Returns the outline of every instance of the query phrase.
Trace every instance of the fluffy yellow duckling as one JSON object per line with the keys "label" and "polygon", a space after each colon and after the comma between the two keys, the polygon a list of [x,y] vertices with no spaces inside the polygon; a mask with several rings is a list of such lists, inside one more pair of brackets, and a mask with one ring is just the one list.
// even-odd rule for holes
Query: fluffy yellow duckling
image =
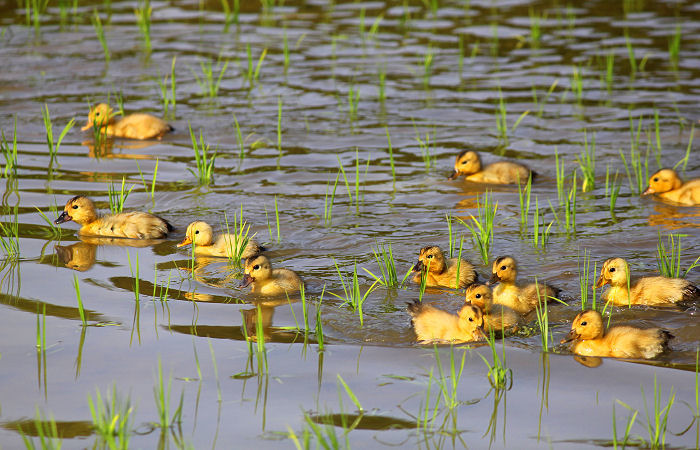
{"label": "fluffy yellow duckling", "polygon": [[488,286],[483,284],[473,284],[466,289],[465,302],[479,307],[483,313],[485,331],[503,332],[512,329],[516,329],[520,322],[520,317],[517,313],[507,306],[493,303],[492,289]]}
{"label": "fluffy yellow duckling", "polygon": [[[463,259],[454,258],[446,259],[440,247],[436,246],[428,246],[421,249],[419,253],[419,261],[414,265],[413,270],[415,274],[412,279],[416,283],[421,283],[421,274],[427,270],[426,281],[426,286],[443,286],[453,288],[463,288],[475,282],[478,276],[471,263]],[[459,277],[457,276],[458,264],[459,266]]]}
{"label": "fluffy yellow duckling", "polygon": [[609,258],[604,263],[595,287],[600,288],[609,283],[611,288],[602,296],[606,302],[611,302],[617,306],[623,306],[631,304],[637,304],[661,306],[670,306],[678,302],[692,300],[700,296],[700,290],[685,279],[663,277],[659,276],[630,279],[630,288],[628,292],[628,264],[623,258]]}
{"label": "fluffy yellow duckling", "polygon": [[517,264],[513,257],[507,256],[496,258],[493,264],[492,269],[492,274],[489,284],[499,283],[493,290],[493,298],[494,303],[504,305],[510,308],[520,314],[526,314],[535,309],[539,301],[546,302],[552,297],[556,297],[560,290],[546,284],[534,283],[523,286],[516,285],[517,269]]}
{"label": "fluffy yellow duckling", "polygon": [[117,120],[113,111],[106,103],[101,103],[96,106],[91,108],[86,125],[82,127],[82,131],[93,129],[97,127],[101,129],[101,132],[109,136],[113,136],[121,138],[138,139],[142,140],[155,138],[159,140],[168,132],[174,130],[171,126],[163,120],[151,115],[142,113],[131,114]]}
{"label": "fluffy yellow duckling", "polygon": [[272,269],[270,262],[266,256],[259,255],[246,261],[243,278],[240,287],[244,288],[252,284],[251,289],[251,293],[267,296],[273,296],[289,294],[299,291],[303,281],[296,273],[288,269]]}
{"label": "fluffy yellow duckling", "polygon": [[500,161],[483,167],[478,152],[467,150],[460,153],[456,158],[453,172],[447,179],[454,179],[462,175],[466,175],[465,179],[473,182],[499,184],[515,184],[520,183],[524,185],[532,173],[533,180],[536,174],[524,165],[507,161]]}
{"label": "fluffy yellow duckling", "polygon": [[97,213],[93,202],[86,197],[80,195],[72,198],[66,203],[64,210],[54,223],[59,224],[72,220],[81,226],[79,235],[144,239],[157,239],[166,237],[167,233],[174,229],[168,221],[149,213],[141,212],[132,212],[109,215],[100,217]]}
{"label": "fluffy yellow duckling", "polygon": [[[195,255],[199,256],[234,257],[240,253],[242,242],[238,242],[238,237],[233,234],[226,233],[220,234],[214,241],[212,227],[204,221],[196,221],[189,224],[184,239],[176,247],[180,247],[194,243]],[[247,259],[258,254],[265,249],[250,237],[241,255],[241,259]]]}
{"label": "fluffy yellow duckling", "polygon": [[672,169],[661,169],[652,175],[649,180],[648,186],[641,195],[657,194],[661,199],[683,205],[690,206],[700,205],[700,179],[695,179],[682,183],[676,172]]}
{"label": "fluffy yellow duckling", "polygon": [[457,316],[445,311],[417,301],[408,304],[408,310],[411,316],[415,332],[419,341],[441,340],[455,342],[470,342],[484,339],[483,325],[484,321],[480,307],[473,305],[464,305]]}
{"label": "fluffy yellow duckling", "polygon": [[605,331],[601,314],[593,309],[579,313],[573,321],[571,331],[560,343],[574,342],[571,347],[572,351],[578,355],[589,356],[650,359],[655,357],[664,351],[667,347],[668,342],[673,336],[667,331],[658,328],[642,329],[629,326],[615,326]]}

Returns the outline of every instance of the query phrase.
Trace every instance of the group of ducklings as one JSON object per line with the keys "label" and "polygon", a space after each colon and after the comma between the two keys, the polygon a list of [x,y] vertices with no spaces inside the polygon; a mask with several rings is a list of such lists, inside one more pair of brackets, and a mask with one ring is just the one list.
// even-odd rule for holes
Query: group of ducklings
{"label": "group of ducklings", "polygon": [[[558,296],[560,290],[544,283],[516,284],[517,266],[515,259],[509,256],[498,257],[494,262],[489,283],[477,283],[478,275],[471,262],[457,258],[446,258],[438,246],[429,246],[420,249],[418,262],[413,266],[413,282],[465,290],[465,303],[456,315],[420,302],[409,303],[408,308],[419,341],[436,341],[467,342],[483,340],[490,331],[506,332],[515,331],[523,322],[523,316]],[[236,235],[224,233],[214,238],[213,228],[203,220],[189,223],[184,238],[177,246],[194,245],[194,255],[224,257],[238,255],[246,261],[241,287],[251,287],[251,293],[266,296],[277,296],[298,292],[303,285],[302,279],[293,271],[286,269],[273,269],[269,259],[260,253],[264,250],[253,238],[241,243]],[[642,329],[626,326],[615,326],[606,331],[600,313],[589,309],[577,315],[573,322],[571,331],[561,343],[571,342],[572,352],[586,356],[607,356],[631,358],[653,358],[665,349],[672,334],[658,328]],[[635,304],[661,306],[670,305],[700,297],[700,290],[686,280],[662,277],[647,277],[630,280],[628,264],[623,258],[611,258],[605,261],[595,287],[611,286],[602,299],[618,306]],[[168,221],[150,213],[132,212],[99,217],[92,201],[83,195],[70,198],[55,224],[73,221],[81,226],[80,235],[143,239],[162,239],[174,228]],[[99,104],[90,110],[88,122],[82,130],[91,129],[109,136],[137,139],[160,139],[173,128],[162,120],[147,114],[131,114],[119,120],[107,104]],[[450,180],[462,176],[472,182],[498,184],[523,184],[537,174],[522,164],[504,161],[483,166],[477,152],[469,150],[458,154]],[[655,194],[664,200],[683,205],[700,205],[700,178],[683,183],[672,169],[662,169],[651,176],[648,187],[642,195]]]}

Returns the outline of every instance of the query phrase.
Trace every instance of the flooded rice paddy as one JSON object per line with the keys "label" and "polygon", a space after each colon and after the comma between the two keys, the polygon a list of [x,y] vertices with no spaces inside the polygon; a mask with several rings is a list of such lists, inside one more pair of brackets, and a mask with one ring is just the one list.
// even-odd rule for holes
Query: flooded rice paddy
{"label": "flooded rice paddy", "polygon": [[[558,343],[581,307],[582,283],[590,305],[597,268],[610,256],[626,257],[635,274],[657,274],[657,242],[681,239],[680,267],[683,274],[700,255],[700,208],[673,206],[639,194],[654,170],[677,165],[683,179],[699,177],[697,121],[700,116],[700,6],[691,1],[403,1],[174,1],[144,2],[30,2],[0,1],[0,125],[9,149],[16,133],[16,160],[6,151],[2,167],[3,238],[10,246],[15,222],[19,253],[3,252],[0,333],[0,444],[8,449],[39,441],[55,426],[65,448],[127,446],[132,448],[331,447],[606,447],[625,442],[643,446],[698,447],[700,432],[696,362],[700,330],[696,308],[612,308],[612,323],[662,327],[675,335],[670,350],[651,362],[577,359]],[[494,389],[488,377],[492,355],[489,346],[417,346],[405,305],[420,296],[418,285],[378,286],[367,295],[361,315],[339,297],[356,264],[361,293],[369,290],[379,269],[372,250],[390,242],[401,279],[426,244],[450,248],[449,217],[454,250],[475,264],[482,281],[491,273],[467,228],[454,217],[473,225],[486,192],[497,208],[488,260],[508,254],[519,260],[519,278],[545,280],[560,288],[566,305],[550,304],[546,340],[533,313],[523,331],[495,345],[511,374],[504,388]],[[238,288],[242,270],[222,259],[191,258],[188,247],[176,248],[191,220],[205,220],[221,231],[242,213],[275,267],[292,268],[306,280],[306,299],[261,300]],[[78,237],[74,222],[52,228],[37,211],[54,220],[69,198],[82,193],[108,211],[110,183],[132,189],[125,210],[148,210],[169,220],[177,229],[168,239],[150,242]],[[176,128],[161,141],[95,140],[91,132],[80,132],[91,104],[122,101],[126,112],[148,112],[164,118]],[[478,150],[486,163],[508,157],[538,171],[528,211],[523,214],[517,187],[489,186],[447,180],[458,152]],[[114,438],[96,431],[89,401],[116,397],[124,433]],[[216,156],[211,183],[199,181],[189,127]],[[422,300],[456,312],[463,299],[463,291],[427,288]],[[76,121],[54,153],[48,145],[42,110],[48,108],[55,142],[71,119]],[[583,184],[586,160],[594,160],[593,177]],[[700,281],[697,267],[686,275],[696,286]],[[170,398],[167,408],[157,407],[157,399]],[[557,163],[564,176],[558,191]]]}

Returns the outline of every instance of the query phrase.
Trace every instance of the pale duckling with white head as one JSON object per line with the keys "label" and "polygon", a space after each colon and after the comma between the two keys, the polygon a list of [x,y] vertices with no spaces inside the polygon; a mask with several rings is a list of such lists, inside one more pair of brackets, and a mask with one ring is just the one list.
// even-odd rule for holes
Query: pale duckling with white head
{"label": "pale duckling with white head", "polygon": [[520,323],[520,316],[512,309],[504,305],[493,303],[493,297],[491,288],[484,284],[473,284],[467,288],[465,295],[465,303],[479,306],[483,313],[484,323],[484,327],[487,332],[492,330],[496,332],[514,331]]}
{"label": "pale duckling with white head", "polygon": [[303,282],[301,278],[294,272],[288,269],[273,269],[268,258],[262,255],[247,259],[245,266],[244,275],[240,287],[244,288],[251,285],[251,293],[266,296],[281,296],[298,292]]}
{"label": "pale duckling with white head", "polygon": [[194,221],[188,225],[184,239],[176,247],[180,247],[193,244],[195,255],[200,256],[209,256],[246,259],[256,255],[265,250],[252,238],[242,238],[237,235],[228,233],[223,233],[219,235],[214,239],[212,227],[207,223],[203,221]]}
{"label": "pale duckling with white head", "polygon": [[69,221],[73,221],[82,226],[79,235],[141,239],[158,239],[166,237],[173,228],[169,222],[155,215],[144,212],[130,212],[99,216],[93,203],[89,198],[80,195],[72,198],[66,203],[64,210],[53,223],[60,224]]}
{"label": "pale duckling with white head", "polygon": [[501,161],[483,166],[478,152],[467,150],[460,153],[456,158],[453,172],[447,179],[454,179],[460,176],[464,175],[466,180],[481,183],[504,184],[526,184],[531,174],[534,181],[536,174],[524,165],[508,161]]}
{"label": "pale duckling with white head", "polygon": [[686,206],[695,206],[700,205],[700,179],[694,179],[683,183],[676,173],[673,169],[661,169],[652,175],[649,180],[648,186],[642,194],[643,195],[655,194],[663,200]]}
{"label": "pale duckling with white head", "polygon": [[448,312],[417,301],[407,304],[409,313],[412,317],[412,323],[419,342],[428,342],[438,340],[452,342],[470,342],[483,340],[485,336],[483,329],[484,320],[481,309],[474,305],[464,305],[456,316]]}
{"label": "pale duckling with white head", "polygon": [[104,103],[101,103],[91,109],[88,116],[88,121],[81,131],[93,130],[97,127],[104,135],[122,138],[137,139],[141,140],[154,138],[160,140],[167,133],[174,130],[169,124],[161,119],[151,115],[143,113],[136,113],[128,115],[120,119],[116,118],[116,114],[110,106]]}
{"label": "pale duckling with white head", "polygon": [[609,283],[611,288],[603,294],[603,298],[606,302],[610,302],[617,306],[624,306],[634,304],[661,306],[671,306],[679,302],[697,299],[700,295],[700,290],[690,282],[684,279],[659,276],[636,278],[631,278],[628,263],[622,258],[617,257],[607,259],[603,265],[600,276],[597,281],[595,287],[600,288]]}
{"label": "pale duckling with white head", "polygon": [[442,286],[452,288],[463,288],[471,284],[477,280],[478,276],[472,264],[464,259],[452,258],[446,259],[440,247],[436,246],[426,246],[421,249],[419,253],[419,260],[413,267],[414,275],[412,279],[415,283],[420,283],[422,274],[425,272],[426,280],[426,286]]}
{"label": "pale duckling with white head", "polygon": [[535,309],[540,302],[545,303],[552,297],[557,297],[560,290],[549,285],[541,283],[533,283],[522,286],[516,284],[517,270],[517,264],[514,258],[507,256],[496,258],[493,264],[492,269],[492,275],[488,284],[499,283],[493,290],[493,299],[494,303],[504,305],[510,308],[520,314],[526,314]]}
{"label": "pale duckling with white head", "polygon": [[658,328],[642,329],[630,326],[614,326],[606,331],[603,322],[601,314],[594,310],[587,310],[578,314],[573,321],[571,330],[561,343],[573,342],[570,350],[579,355],[590,356],[626,358],[639,358],[648,359],[656,357],[668,347],[668,341],[673,337],[668,331]]}

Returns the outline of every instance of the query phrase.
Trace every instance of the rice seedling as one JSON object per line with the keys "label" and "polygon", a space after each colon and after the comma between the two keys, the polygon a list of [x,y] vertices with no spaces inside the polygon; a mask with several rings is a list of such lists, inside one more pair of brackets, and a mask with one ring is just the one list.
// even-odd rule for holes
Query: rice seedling
{"label": "rice seedling", "polygon": [[265,345],[265,339],[261,305],[256,305],[256,320],[255,324],[256,336],[256,358],[258,366],[258,374],[268,373],[268,364],[267,353]]}
{"label": "rice seedling", "polygon": [[92,22],[93,26],[95,30],[97,37],[102,47],[105,58],[105,63],[109,65],[110,57],[110,52],[108,47],[106,38],[104,33],[104,29],[99,15],[96,9],[93,11]]}
{"label": "rice seedling", "polygon": [[172,271],[169,271],[165,286],[159,286],[157,282],[158,278],[158,268],[156,263],[154,270],[154,276],[152,297],[158,300],[162,303],[168,300],[168,295],[171,279]]}
{"label": "rice seedling", "polygon": [[277,240],[273,239],[272,226],[269,217],[266,205],[264,205],[269,236],[270,238],[270,242],[275,242],[279,243],[281,240],[279,213],[277,201],[277,196],[275,196],[274,201],[275,210],[276,228],[276,232],[277,234],[276,239]]}
{"label": "rice seedling", "polygon": [[588,306],[589,302],[589,287],[592,286],[596,278],[597,270],[597,262],[594,263],[593,272],[590,272],[590,252],[584,248],[583,265],[579,257],[578,264],[578,273],[580,289],[581,306],[581,310],[592,309],[596,310],[597,306],[596,296],[597,292],[595,288],[592,289],[592,295],[590,299],[590,307]]}
{"label": "rice seedling", "polygon": [[[548,243],[552,225],[553,225],[554,221],[552,221],[545,227],[544,210],[540,213],[537,195],[535,198],[535,208],[533,214],[533,228],[532,243],[535,249],[539,248],[544,251]],[[555,221],[556,219],[556,214],[550,202],[550,207],[555,214]]]}
{"label": "rice seedling", "polygon": [[[572,184],[567,196],[563,188],[563,182],[561,183],[560,194],[564,198],[559,200],[559,206],[563,209],[564,213],[563,216],[564,220],[563,224],[559,217],[555,209],[550,202],[550,207],[560,228],[563,227],[567,235],[572,235],[576,233],[576,219],[577,197],[577,180],[576,171],[572,171]],[[559,187],[559,179],[560,175],[558,171],[558,189]],[[562,166],[562,173],[563,174],[563,164]],[[563,181],[563,175],[561,176]]]}
{"label": "rice seedling", "polygon": [[354,312],[358,313],[360,321],[360,325],[363,326],[363,305],[369,295],[375,288],[379,282],[377,279],[362,295],[357,273],[357,263],[354,261],[353,271],[351,280],[346,280],[339,268],[337,262],[334,258],[334,264],[343,288],[343,296],[332,293],[331,294],[344,302],[341,306],[348,304],[352,307]]}
{"label": "rice seedling", "polygon": [[239,24],[240,0],[233,0],[233,9],[229,3],[229,0],[221,0],[222,8],[224,12],[225,19],[224,23],[225,23],[223,32],[225,33],[228,32],[229,28],[232,23]]}
{"label": "rice seedling", "polygon": [[505,103],[500,86],[498,87],[499,99],[496,111],[496,122],[497,130],[499,138],[499,142],[503,141],[504,145],[508,145],[507,111]]}
{"label": "rice seedling", "polygon": [[668,422],[668,417],[675,400],[675,392],[672,386],[666,403],[662,408],[661,399],[661,388],[658,384],[657,379],[655,374],[654,379],[654,392],[653,396],[654,402],[652,416],[649,410],[643,385],[641,388],[644,404],[647,422],[646,426],[649,438],[648,444],[652,449],[665,448],[665,441]]}
{"label": "rice seedling", "polygon": [[379,79],[378,92],[378,99],[381,104],[384,104],[386,97],[386,68],[383,63],[379,68],[378,75]]}
{"label": "rice seedling", "polygon": [[423,84],[425,89],[429,89],[431,75],[432,73],[434,56],[432,46],[428,45],[423,61]]}
{"label": "rice seedling", "polygon": [[684,157],[676,163],[673,167],[674,171],[678,166],[682,166],[681,169],[684,173],[689,159],[690,153],[692,146],[694,134],[694,124],[692,124],[691,127],[688,145],[686,149],[686,153]]}
{"label": "rice seedling", "polygon": [[434,348],[434,352],[439,375],[437,380],[442,396],[442,403],[448,410],[453,410],[462,403],[458,400],[458,388],[465,364],[467,352],[465,348],[462,353],[462,357],[458,368],[457,366],[454,353],[454,346],[450,344],[449,378],[449,382],[440,359],[437,345],[435,343]]}
{"label": "rice seedling", "polygon": [[214,79],[214,72],[215,70],[211,61],[200,61],[201,76],[191,69],[196,81],[200,88],[202,96],[207,96],[211,99],[214,99],[218,94],[221,82],[226,72],[230,60],[228,60],[222,62],[220,58],[217,62],[216,69],[218,72],[218,76]]}
{"label": "rice seedling", "polygon": [[58,153],[61,143],[66,135],[75,124],[75,120],[73,117],[66,125],[60,134],[58,139],[54,144],[53,128],[48,107],[45,103],[42,113],[45,127],[47,143],[52,161]]}
{"label": "rice seedling", "polygon": [[700,265],[700,255],[684,273],[681,269],[681,257],[682,251],[681,238],[689,236],[684,234],[679,234],[669,233],[666,237],[666,244],[659,230],[658,234],[657,251],[657,265],[662,276],[673,278],[678,278],[685,277],[694,268]]}
{"label": "rice seedling", "polygon": [[389,158],[393,182],[395,183],[396,179],[395,166],[392,143],[391,142],[391,137],[389,132],[388,127],[385,127],[385,133],[386,131],[388,150],[389,154]]}
{"label": "rice seedling", "polygon": [[278,158],[282,158],[282,101],[281,96],[278,96],[278,105],[277,128],[277,142],[278,154],[279,154]]}
{"label": "rice seedling", "polygon": [[159,357],[156,378],[156,385],[153,390],[155,402],[158,412],[158,421],[153,424],[164,430],[182,422],[182,412],[184,397],[184,390],[182,391],[178,405],[173,413],[170,412],[171,408],[171,395],[172,377],[168,377],[167,388],[165,384],[162,371],[162,364]]}
{"label": "rice seedling", "polygon": [[679,62],[679,56],[681,43],[682,33],[682,27],[680,23],[676,25],[674,34],[669,41],[668,49],[669,53],[669,61],[673,70],[678,72]]}
{"label": "rice seedling", "polygon": [[150,190],[146,182],[142,171],[137,160],[136,164],[139,171],[140,178],[144,187],[144,189],[148,194],[154,203],[155,186],[158,170],[159,160],[157,157],[150,186]]}
{"label": "rice seedling", "polygon": [[622,182],[618,183],[618,178],[619,172],[616,171],[614,178],[610,181],[609,169],[609,165],[606,169],[605,196],[609,198],[609,210],[612,218],[615,219],[615,215],[614,212],[621,185]]}
{"label": "rice seedling", "polygon": [[[212,364],[215,376],[217,388],[217,400],[220,404],[222,402],[221,387],[220,383],[217,363],[213,346],[210,339],[207,340],[209,347],[212,360]],[[201,372],[199,369],[199,362],[197,359],[198,371],[200,375],[200,381],[201,379]]]}
{"label": "rice seedling", "polygon": [[536,311],[537,323],[540,331],[540,335],[543,351],[548,353],[550,345],[550,341],[554,341],[554,339],[549,328],[547,300],[540,297],[539,286],[537,282],[537,278],[535,278],[536,289],[539,300],[536,306]]}
{"label": "rice seedling", "polygon": [[431,132],[426,132],[425,137],[423,139],[417,129],[415,122],[413,122],[413,126],[415,131],[416,136],[415,138],[419,145],[426,172],[429,172],[430,168],[436,163],[436,157],[431,154],[431,145],[434,151],[435,149],[435,136],[436,132],[434,127],[432,133],[432,139],[430,133]]}
{"label": "rice seedling", "polygon": [[499,356],[495,346],[495,337],[493,328],[491,328],[486,339],[491,351],[491,357],[492,363],[480,353],[478,354],[482,359],[489,369],[487,375],[490,383],[493,388],[499,390],[509,390],[512,385],[513,379],[512,369],[506,367],[505,346],[505,340],[502,340],[502,356]]}
{"label": "rice seedling", "polygon": [[[532,176],[530,175],[527,182],[523,188],[520,183],[520,179],[518,179],[518,189],[520,210],[521,230],[521,235],[527,228],[528,224],[528,220],[531,203],[531,198]],[[556,155],[556,148],[555,153]],[[558,164],[558,158],[557,161]]]}
{"label": "rice seedling", "polygon": [[110,207],[110,209],[114,215],[115,214],[123,212],[124,203],[128,197],[135,186],[133,184],[127,191],[125,184],[125,175],[122,179],[121,187],[117,190],[111,180],[108,189],[108,196]]}
{"label": "rice seedling", "polygon": [[45,12],[49,2],[49,0],[24,0],[17,3],[24,3],[25,7],[25,20],[27,26],[33,25],[35,36],[39,36],[41,28],[41,23],[40,19],[41,15]]}
{"label": "rice seedling", "polygon": [[[31,450],[39,448],[43,450],[60,450],[63,444],[61,436],[58,431],[58,427],[54,417],[51,414],[48,418],[44,418],[37,407],[34,423],[34,430],[39,442],[39,446],[36,446],[33,438],[28,437],[24,432],[20,426],[18,430],[21,436],[26,449]],[[30,0],[24,0],[28,2]]]}
{"label": "rice seedling", "polygon": [[136,251],[135,266],[135,271],[132,265],[130,257],[130,252],[127,251],[127,258],[132,279],[133,290],[135,298],[136,303],[138,304],[140,299],[140,283],[139,266],[139,255]]}
{"label": "rice seedling", "polygon": [[375,243],[375,247],[370,247],[379,267],[381,276],[376,275],[364,267],[363,269],[384,287],[397,287],[403,284],[410,274],[411,272],[410,267],[403,278],[399,281],[392,249],[391,243],[382,243],[384,244]]}
{"label": "rice seedling", "polygon": [[76,275],[74,275],[73,279],[76,295],[78,306],[79,313],[81,320],[83,326],[87,326],[86,314],[85,313],[82,301],[79,283],[78,279]]}
{"label": "rice seedling", "polygon": [[577,157],[577,161],[582,174],[582,191],[587,192],[595,188],[595,161],[596,139],[596,135],[594,132],[589,146],[589,144],[586,131],[584,129],[584,148],[582,153]]}
{"label": "rice seedling", "polygon": [[347,395],[357,408],[358,411],[361,412],[365,411],[356,395],[347,384],[340,374],[337,374],[337,381],[341,384]]}
{"label": "rice seedling", "polygon": [[18,206],[15,205],[9,222],[0,222],[0,246],[7,259],[8,260],[14,262],[18,261],[20,254],[19,233],[18,210]]}
{"label": "rice seedling", "polygon": [[315,335],[318,346],[318,351],[324,351],[324,340],[323,327],[321,313],[321,308],[323,299],[325,292],[325,284],[324,284],[322,292],[316,305]]}
{"label": "rice seedling", "polygon": [[615,55],[613,51],[611,51],[606,54],[606,58],[605,63],[606,61],[605,74],[605,86],[609,96],[612,91],[612,84],[614,80],[614,70],[615,64],[614,66]]}
{"label": "rice seedling", "polygon": [[340,170],[338,170],[337,174],[332,190],[329,196],[330,184],[330,178],[327,184],[324,199],[324,214],[323,218],[324,222],[324,226],[329,227],[332,225],[332,214],[336,191],[340,175]]}
{"label": "rice seedling", "polygon": [[99,390],[96,390],[95,401],[89,393],[88,396],[88,401],[94,429],[108,448],[114,449],[118,448],[123,449],[129,448],[129,443],[133,418],[134,408],[131,404],[129,396],[124,400],[119,396],[116,389],[116,385],[113,385],[111,392],[106,395],[104,400]]}
{"label": "rice seedling", "polygon": [[629,29],[625,26],[624,31],[625,43],[626,45],[630,67],[630,79],[634,80],[638,69],[638,65],[636,59],[634,50],[633,45],[631,41],[629,33]]}
{"label": "rice seedling", "polygon": [[455,219],[469,229],[472,235],[472,240],[478,249],[484,264],[488,264],[491,245],[493,241],[493,227],[495,215],[498,207],[498,202],[491,203],[489,197],[489,193],[487,190],[482,197],[483,202],[480,202],[477,196],[477,212],[478,218],[473,215],[469,215],[472,223],[463,220],[457,217]]}
{"label": "rice seedling", "polygon": [[[337,156],[340,171],[343,177],[343,179],[349,199],[350,205],[351,207],[354,202],[355,210],[355,214],[359,216],[360,210],[360,204],[364,202],[364,186],[361,190],[360,173],[359,151],[356,147],[355,168],[354,197],[347,175],[347,174],[340,160],[339,156]],[[370,163],[370,159],[368,156],[366,163],[364,178],[366,179],[368,170]]]}
{"label": "rice seedling", "polygon": [[[427,265],[423,271],[422,270],[420,274],[419,289],[419,299],[418,297],[419,302],[422,302],[422,299],[424,295],[427,285],[427,274],[429,273],[430,269],[430,265],[431,261],[429,261]],[[411,267],[409,270],[413,269]]]}
{"label": "rice seedling", "polygon": [[[613,446],[615,450],[617,450],[619,444],[624,450],[628,445],[631,429],[635,422],[638,414],[637,410],[630,411],[630,414],[627,420],[627,423],[625,427],[625,432],[622,438],[622,442],[618,442],[616,420],[615,404],[613,404]],[[632,410],[632,408],[617,400],[617,402],[624,406],[628,409]]]}
{"label": "rice seedling", "polygon": [[536,11],[531,7],[529,8],[530,24],[530,42],[533,49],[537,49],[540,47],[541,33],[541,20],[546,19],[546,11],[541,18]]}
{"label": "rice seedling", "polygon": [[54,203],[50,208],[54,214],[54,219],[50,219],[42,210],[35,206],[35,208],[46,224],[49,230],[51,238],[55,240],[60,240],[62,236],[62,227],[54,225],[54,221],[58,218],[57,208]]}
{"label": "rice seedling", "polygon": [[226,212],[224,215],[226,234],[233,237],[226,242],[229,247],[228,257],[229,263],[238,268],[242,267],[244,262],[243,255],[252,236],[249,236],[250,225],[243,218],[243,206],[241,203],[240,208],[240,214],[234,213],[233,230],[230,229],[228,218]]}
{"label": "rice seedling", "polygon": [[[171,64],[171,72],[169,76],[166,74],[161,81],[160,73],[156,79],[160,92],[162,106],[163,108],[163,114],[167,116],[172,106],[172,111],[174,112],[176,108],[176,77],[175,72],[176,56],[173,56]],[[170,85],[168,88],[168,77],[170,80]]]}
{"label": "rice seedling", "polygon": [[18,158],[17,135],[17,119],[15,115],[12,143],[10,145],[5,136],[4,130],[0,130],[0,145],[5,161],[5,165],[3,169],[3,175],[5,178],[16,177],[17,173]]}
{"label": "rice seedling", "polygon": [[629,181],[630,189],[638,195],[642,193],[645,188],[649,178],[648,160],[649,156],[649,147],[643,157],[639,145],[639,136],[641,129],[642,121],[643,117],[640,117],[637,129],[636,136],[634,130],[634,124],[630,113],[630,134],[631,140],[629,158],[629,164],[627,159],[621,149],[619,151]]}
{"label": "rice seedling", "polygon": [[151,36],[150,38],[152,8],[150,4],[150,0],[139,0],[138,6],[134,11],[137,23],[144,42],[144,48],[147,54],[150,54],[151,50]]}
{"label": "rice seedling", "polygon": [[267,47],[263,50],[255,66],[253,63],[252,53],[250,44],[247,44],[247,51],[248,69],[246,74],[246,78],[250,87],[252,88],[254,84],[258,82],[260,71],[264,60],[268,51]]}
{"label": "rice seedling", "polygon": [[360,96],[359,88],[357,88],[352,84],[349,86],[347,98],[348,104],[348,109],[347,113],[350,122],[353,123],[357,120],[357,116],[359,104]]}
{"label": "rice seedling", "polygon": [[545,95],[544,99],[538,102],[537,99],[536,92],[533,91],[533,96],[535,100],[535,103],[538,108],[537,116],[541,118],[543,114],[544,108],[550,97],[556,88],[558,84],[558,79],[556,79],[550,86],[546,94]]}
{"label": "rice seedling", "polygon": [[215,148],[213,155],[209,155],[210,149],[210,145],[204,141],[203,133],[201,129],[199,135],[199,143],[190,124],[188,122],[188,127],[191,139],[192,147],[194,151],[197,172],[195,172],[189,168],[188,169],[197,179],[200,185],[209,185],[213,180],[213,174],[214,164],[217,157],[217,153]]}

